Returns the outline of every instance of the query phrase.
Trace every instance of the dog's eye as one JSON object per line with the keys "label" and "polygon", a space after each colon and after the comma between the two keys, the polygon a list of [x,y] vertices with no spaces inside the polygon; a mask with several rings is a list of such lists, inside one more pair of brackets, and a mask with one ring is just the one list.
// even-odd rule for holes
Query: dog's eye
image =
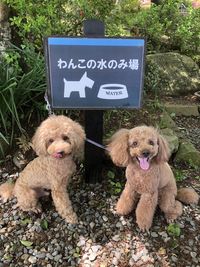
{"label": "dog's eye", "polygon": [[136,147],[138,144],[138,142],[136,141],[134,141],[131,146],[132,147]]}
{"label": "dog's eye", "polygon": [[48,142],[50,144],[54,142],[54,141],[51,137]]}
{"label": "dog's eye", "polygon": [[153,146],[154,144],[155,143],[151,140],[149,140],[149,144]]}
{"label": "dog's eye", "polygon": [[69,142],[70,144],[70,140],[68,136],[64,136],[62,137],[65,142]]}

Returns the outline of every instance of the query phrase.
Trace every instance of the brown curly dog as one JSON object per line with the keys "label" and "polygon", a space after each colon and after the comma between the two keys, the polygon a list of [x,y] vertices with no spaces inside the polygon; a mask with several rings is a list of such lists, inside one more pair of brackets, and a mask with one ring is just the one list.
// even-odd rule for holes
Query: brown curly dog
{"label": "brown curly dog", "polygon": [[15,196],[17,199],[17,206],[25,211],[32,211],[37,212],[41,211],[38,201],[38,198],[46,194],[45,189],[50,189],[55,206],[59,214],[63,218],[69,223],[77,223],[77,217],[72,208],[71,202],[66,189],[70,178],[77,168],[74,161],[74,157],[78,157],[83,152],[84,146],[85,135],[84,131],[80,125],[69,118],[62,115],[59,116],[53,115],[43,121],[36,131],[32,139],[33,147],[37,154],[39,156],[29,163],[21,173],[15,184],[4,183],[4,184],[0,186],[0,196],[4,202],[10,198]]}
{"label": "brown curly dog", "polygon": [[138,226],[142,231],[147,230],[151,227],[154,214],[157,204],[164,213],[168,222],[172,221],[182,214],[182,204],[177,199],[187,204],[198,203],[199,197],[197,193],[193,189],[185,188],[178,190],[178,195],[175,179],[171,169],[167,162],[168,161],[169,149],[166,141],[158,132],[155,128],[146,126],[140,126],[129,130],[127,129],[122,129],[114,134],[108,146],[109,153],[113,161],[116,165],[126,167],[126,177],[127,179],[125,187],[118,201],[116,208],[118,214],[126,215],[132,211],[135,206],[136,208],[136,218]]}

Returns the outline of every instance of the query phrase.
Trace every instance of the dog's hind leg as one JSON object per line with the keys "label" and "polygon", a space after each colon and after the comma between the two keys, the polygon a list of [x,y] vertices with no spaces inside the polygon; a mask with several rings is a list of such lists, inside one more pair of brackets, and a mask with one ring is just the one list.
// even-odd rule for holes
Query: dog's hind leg
{"label": "dog's hind leg", "polygon": [[41,208],[39,204],[38,203],[38,196],[37,192],[33,189],[30,189],[30,188],[26,186],[20,185],[16,183],[14,193],[17,199],[17,203],[16,207],[19,207],[21,210],[26,211],[32,211],[36,213],[37,213],[41,212]]}
{"label": "dog's hind leg", "polygon": [[159,206],[161,210],[165,213],[166,220],[169,222],[171,222],[179,217],[182,213],[182,205],[179,201],[175,200],[176,194],[177,191],[175,187],[171,187],[170,185],[165,187],[160,190],[159,195]]}
{"label": "dog's hind leg", "polygon": [[9,199],[13,197],[14,185],[14,184],[9,183],[5,183],[1,185],[0,188],[0,199],[1,199],[3,203],[7,202]]}
{"label": "dog's hind leg", "polygon": [[138,198],[137,194],[133,189],[131,185],[130,185],[127,181],[124,189],[117,203],[116,208],[117,213],[121,215],[126,215],[130,213],[134,208],[135,204],[136,205]]}

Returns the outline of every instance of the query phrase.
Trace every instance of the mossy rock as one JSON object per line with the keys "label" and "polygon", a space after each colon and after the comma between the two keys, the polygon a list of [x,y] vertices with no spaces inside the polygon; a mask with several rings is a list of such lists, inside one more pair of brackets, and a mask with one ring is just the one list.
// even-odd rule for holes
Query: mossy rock
{"label": "mossy rock", "polygon": [[164,111],[160,116],[160,121],[159,119],[158,125],[160,129],[169,128],[175,130],[177,130],[177,128],[176,124],[167,112]]}
{"label": "mossy rock", "polygon": [[194,146],[194,145],[189,142],[185,140],[180,143],[179,148],[174,159],[175,162],[179,163],[184,162],[182,163],[188,164],[191,166],[200,167],[200,153]]}
{"label": "mossy rock", "polygon": [[[159,95],[175,96],[186,95],[189,93],[193,93],[200,90],[200,71],[198,65],[189,57],[178,53],[170,52],[167,53],[159,53],[155,54],[147,55],[146,60],[147,70],[150,71],[146,73],[147,77],[149,75],[152,81],[152,82],[148,79],[148,83],[152,83],[152,90],[156,90]],[[150,66],[153,66],[153,71],[151,74],[151,70]]]}
{"label": "mossy rock", "polygon": [[165,103],[164,108],[165,106],[166,111],[170,114],[175,114],[177,116],[184,116],[188,117],[190,116],[194,116],[198,117],[200,114],[197,105],[185,104],[177,104]]}

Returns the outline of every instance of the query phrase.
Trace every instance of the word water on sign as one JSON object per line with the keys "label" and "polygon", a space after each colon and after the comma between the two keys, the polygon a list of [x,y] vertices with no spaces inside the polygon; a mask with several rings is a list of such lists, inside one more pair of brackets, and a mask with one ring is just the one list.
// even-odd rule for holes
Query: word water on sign
{"label": "word water on sign", "polygon": [[98,93],[97,97],[103,99],[113,99],[113,100],[117,99],[121,99],[128,98],[128,94],[126,86],[122,84],[104,84],[103,86],[102,84]]}

